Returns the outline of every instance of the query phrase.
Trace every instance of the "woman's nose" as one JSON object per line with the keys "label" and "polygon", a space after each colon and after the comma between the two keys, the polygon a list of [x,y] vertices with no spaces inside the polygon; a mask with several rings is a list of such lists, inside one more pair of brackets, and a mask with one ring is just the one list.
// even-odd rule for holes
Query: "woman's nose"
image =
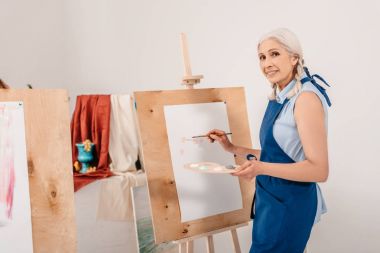
{"label": "woman's nose", "polygon": [[269,59],[265,59],[263,62],[263,67],[266,68],[273,66],[272,65],[272,61]]}

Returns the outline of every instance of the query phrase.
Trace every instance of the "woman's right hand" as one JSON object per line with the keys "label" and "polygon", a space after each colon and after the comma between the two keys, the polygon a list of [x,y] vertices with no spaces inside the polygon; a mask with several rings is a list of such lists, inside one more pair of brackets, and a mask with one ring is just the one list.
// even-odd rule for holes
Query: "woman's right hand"
{"label": "woman's right hand", "polygon": [[218,129],[214,129],[210,131],[207,134],[209,140],[212,144],[215,141],[217,141],[223,148],[225,150],[232,153],[234,145],[231,143],[224,131]]}

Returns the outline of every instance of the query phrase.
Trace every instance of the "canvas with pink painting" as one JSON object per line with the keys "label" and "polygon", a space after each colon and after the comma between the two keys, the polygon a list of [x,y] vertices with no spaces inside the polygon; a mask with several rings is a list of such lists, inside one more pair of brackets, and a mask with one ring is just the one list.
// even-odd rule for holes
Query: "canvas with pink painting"
{"label": "canvas with pink painting", "polygon": [[22,102],[0,102],[0,252],[33,252],[31,217],[29,187],[26,152],[25,127],[24,116],[24,108]]}
{"label": "canvas with pink painting", "polygon": [[14,190],[15,176],[14,167],[13,142],[10,134],[12,122],[12,116],[8,109],[3,104],[0,108],[0,226],[6,225],[12,218],[13,196]]}

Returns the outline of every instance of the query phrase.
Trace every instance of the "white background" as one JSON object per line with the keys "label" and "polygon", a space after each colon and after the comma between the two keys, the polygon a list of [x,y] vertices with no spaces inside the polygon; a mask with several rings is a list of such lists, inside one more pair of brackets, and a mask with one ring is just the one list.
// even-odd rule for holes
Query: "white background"
{"label": "white background", "polygon": [[[373,253],[380,251],[378,240],[380,232],[380,166],[378,161],[380,148],[380,115],[378,103],[380,89],[378,80],[380,52],[380,32],[378,27],[380,22],[380,2],[375,0],[316,1],[306,0],[273,1],[179,0],[142,1],[122,0],[0,0],[0,77],[15,87],[23,87],[27,82],[39,87],[63,87],[69,89],[73,106],[76,95],[84,93],[131,93],[136,90],[179,89],[183,70],[179,38],[179,32],[187,32],[193,73],[206,76],[199,87],[216,87],[245,86],[253,145],[259,148],[258,131],[270,90],[265,79],[259,71],[256,49],[256,42],[262,34],[276,27],[288,27],[297,34],[303,46],[306,64],[312,72],[321,74],[333,87],[328,90],[333,104],[329,116],[330,177],[321,187],[329,209],[313,232],[309,245],[309,252],[316,253],[356,252]],[[231,242],[227,234],[216,238],[216,250],[229,249]],[[243,252],[247,252],[250,240],[249,228],[239,232]],[[197,252],[204,248],[204,241],[196,243]]]}

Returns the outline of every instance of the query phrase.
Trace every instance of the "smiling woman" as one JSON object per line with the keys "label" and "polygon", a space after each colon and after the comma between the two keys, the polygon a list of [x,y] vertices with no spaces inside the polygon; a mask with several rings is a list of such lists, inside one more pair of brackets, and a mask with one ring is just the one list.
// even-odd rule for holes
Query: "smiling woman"
{"label": "smiling woman", "polygon": [[331,103],[324,89],[316,82],[315,77],[325,82],[320,76],[316,75],[311,76],[304,64],[302,48],[296,36],[290,30],[281,28],[273,31],[262,37],[258,44],[258,54],[261,70],[273,88],[260,130],[260,139],[261,149],[250,149],[232,144],[225,136],[223,131],[213,130],[208,133],[211,143],[215,140],[220,143],[225,150],[235,154],[242,155],[253,154],[261,159],[247,161],[231,174],[250,180],[256,177],[256,192],[253,202],[251,216],[254,220],[250,253],[301,253],[305,250],[313,225],[318,222],[322,213],[326,212],[326,208],[321,191],[316,182],[326,182],[328,175],[327,130],[327,110]]}
{"label": "smiling woman", "polygon": [[269,99],[275,99],[278,90],[282,90],[294,77],[297,82],[289,96],[290,97],[296,94],[301,88],[301,75],[303,72],[303,64],[304,64],[302,48],[297,40],[286,38],[284,36],[276,36],[275,38],[271,32],[261,39],[258,45],[258,54],[260,62],[260,66],[262,71],[272,85],[273,91]]}
{"label": "smiling woman", "polygon": [[275,86],[277,86],[282,89],[292,80],[293,76],[293,72],[292,70],[297,63],[299,59],[294,55],[289,55],[285,49],[286,48],[281,47],[277,41],[272,39],[265,41],[261,44],[260,49],[259,55],[260,63],[261,68],[264,74],[271,83]]}

